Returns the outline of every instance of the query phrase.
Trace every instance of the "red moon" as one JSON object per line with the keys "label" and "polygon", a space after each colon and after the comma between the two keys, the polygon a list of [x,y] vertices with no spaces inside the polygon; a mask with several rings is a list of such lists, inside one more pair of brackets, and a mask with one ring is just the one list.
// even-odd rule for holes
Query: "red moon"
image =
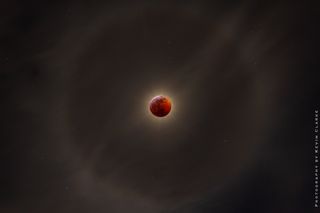
{"label": "red moon", "polygon": [[149,107],[152,114],[158,117],[163,117],[167,115],[168,115],[171,110],[171,102],[168,98],[161,95],[157,96],[155,96],[151,101]]}

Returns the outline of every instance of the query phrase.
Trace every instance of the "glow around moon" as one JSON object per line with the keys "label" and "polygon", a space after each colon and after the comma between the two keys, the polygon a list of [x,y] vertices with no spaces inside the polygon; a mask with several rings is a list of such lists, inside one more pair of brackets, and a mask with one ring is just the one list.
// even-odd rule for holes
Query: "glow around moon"
{"label": "glow around moon", "polygon": [[[178,110],[177,106],[179,106],[178,100],[177,99],[175,95],[171,92],[169,92],[161,90],[156,90],[145,96],[143,103],[142,103],[144,107],[143,106],[145,113],[146,117],[152,121],[164,123],[162,122],[172,122],[172,120],[174,120],[177,115],[177,110]],[[169,114],[165,116],[165,118],[158,117],[152,114],[152,113],[150,110],[150,102],[154,97],[158,96],[161,95],[170,99],[171,105],[171,110]]]}

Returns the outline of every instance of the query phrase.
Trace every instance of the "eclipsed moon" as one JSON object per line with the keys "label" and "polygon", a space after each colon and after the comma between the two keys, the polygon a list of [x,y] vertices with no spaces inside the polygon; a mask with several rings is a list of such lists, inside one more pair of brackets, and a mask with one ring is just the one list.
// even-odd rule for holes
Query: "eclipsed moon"
{"label": "eclipsed moon", "polygon": [[158,117],[164,117],[170,113],[171,109],[171,102],[168,97],[163,96],[161,95],[157,95],[159,96],[155,96],[150,102],[149,107],[152,114]]}

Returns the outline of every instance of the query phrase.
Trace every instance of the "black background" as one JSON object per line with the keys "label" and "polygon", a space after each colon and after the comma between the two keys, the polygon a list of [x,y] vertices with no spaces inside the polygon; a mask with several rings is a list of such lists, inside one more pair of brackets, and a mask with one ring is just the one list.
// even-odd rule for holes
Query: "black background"
{"label": "black background", "polygon": [[[2,1],[0,9],[0,86],[1,134],[0,213],[37,212],[152,212],[219,213],[244,212],[297,213],[314,211],[314,176],[313,149],[314,110],[319,109],[316,72],[318,56],[318,20],[319,8],[307,1],[227,1],[6,1]],[[160,93],[172,98],[173,110],[167,118],[157,119],[148,114],[147,104],[151,97]]]}

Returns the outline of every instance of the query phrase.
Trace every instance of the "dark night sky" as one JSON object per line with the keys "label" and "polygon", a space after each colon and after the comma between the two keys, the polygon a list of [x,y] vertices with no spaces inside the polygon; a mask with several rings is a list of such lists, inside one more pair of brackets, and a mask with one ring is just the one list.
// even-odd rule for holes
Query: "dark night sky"
{"label": "dark night sky", "polygon": [[[319,8],[307,1],[296,2],[288,1],[122,1],[12,1],[2,1],[0,9],[0,160],[0,213],[7,213],[103,213],[135,212],[140,213],[300,213],[313,212],[313,128],[314,110],[318,108],[317,71],[319,27],[318,20]],[[172,98],[173,110],[167,118],[155,119],[148,111],[148,100],[159,93]]]}

